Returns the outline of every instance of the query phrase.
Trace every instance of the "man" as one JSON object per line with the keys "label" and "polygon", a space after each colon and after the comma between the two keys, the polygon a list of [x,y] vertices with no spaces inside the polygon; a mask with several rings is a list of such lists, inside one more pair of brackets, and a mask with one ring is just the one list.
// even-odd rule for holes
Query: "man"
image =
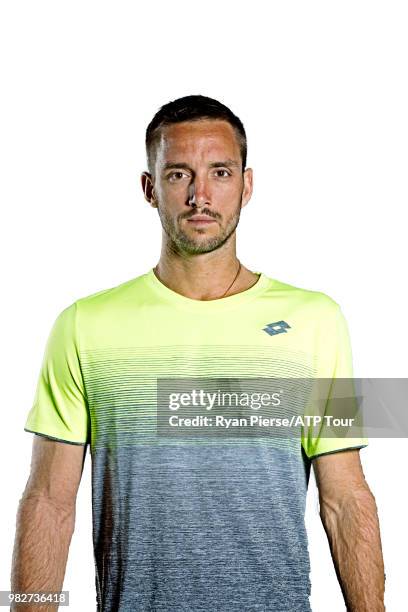
{"label": "man", "polygon": [[[338,304],[324,293],[294,287],[244,267],[236,256],[236,230],[242,208],[250,201],[254,174],[246,165],[246,135],[241,121],[223,103],[201,96],[189,96],[164,105],[149,124],[146,135],[148,170],[141,175],[145,198],[158,212],[163,229],[160,261],[146,273],[120,285],[76,300],[57,316],[47,344],[35,398],[24,429],[35,433],[32,471],[20,505],[12,576],[13,590],[58,590],[62,587],[69,544],[74,528],[75,501],[88,442],[92,459],[93,530],[98,611],[102,612],[164,611],[310,611],[310,568],[303,512],[312,462],[319,490],[320,512],[347,607],[355,612],[383,610],[384,572],[376,504],[362,471],[358,450],[368,444],[367,438],[324,437],[306,426],[299,437],[248,435],[209,435],[203,430],[183,437],[161,427],[167,415],[159,410],[159,387],[174,392],[181,378],[196,380],[315,378],[332,379],[352,377],[350,347],[346,323]],[[173,411],[176,423],[183,410]]]}

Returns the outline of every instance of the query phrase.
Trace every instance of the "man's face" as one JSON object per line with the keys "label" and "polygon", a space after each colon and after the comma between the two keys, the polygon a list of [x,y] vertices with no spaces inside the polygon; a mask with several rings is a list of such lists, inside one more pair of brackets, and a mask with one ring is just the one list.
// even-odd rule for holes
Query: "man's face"
{"label": "man's face", "polygon": [[[235,230],[239,220],[241,208],[249,201],[252,191],[252,172],[249,168],[243,173],[239,143],[234,129],[228,122],[220,120],[201,120],[170,125],[162,128],[161,137],[156,149],[154,177],[144,173],[142,180],[146,197],[153,207],[157,207],[163,228],[173,248],[180,252],[195,254],[210,252],[225,243]],[[194,221],[193,216],[206,216],[207,222]]]}

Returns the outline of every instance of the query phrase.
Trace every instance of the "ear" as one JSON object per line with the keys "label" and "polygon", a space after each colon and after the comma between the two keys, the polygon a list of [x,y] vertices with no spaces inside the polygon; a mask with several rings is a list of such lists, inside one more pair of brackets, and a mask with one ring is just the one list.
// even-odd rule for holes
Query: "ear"
{"label": "ear", "polygon": [[141,176],[141,182],[144,195],[145,199],[149,202],[152,207],[157,208],[157,204],[154,187],[154,180],[152,176],[149,172],[143,172]]}
{"label": "ear", "polygon": [[247,168],[244,172],[243,177],[244,183],[244,187],[242,197],[241,208],[243,208],[249,201],[252,195],[253,189],[253,171],[251,168]]}

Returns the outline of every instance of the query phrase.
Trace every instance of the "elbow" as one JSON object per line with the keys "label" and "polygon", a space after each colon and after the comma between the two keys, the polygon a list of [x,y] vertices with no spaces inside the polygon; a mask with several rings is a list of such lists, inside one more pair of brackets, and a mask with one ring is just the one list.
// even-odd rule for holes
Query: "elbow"
{"label": "elbow", "polygon": [[24,492],[19,502],[17,515],[19,521],[31,519],[34,523],[38,519],[41,523],[46,524],[53,523],[53,525],[60,529],[67,535],[72,536],[75,528],[75,502],[67,502],[63,500],[52,498],[41,492]]}
{"label": "elbow", "polygon": [[377,508],[374,496],[367,484],[361,486],[338,492],[333,494],[319,497],[319,514],[323,523],[328,524],[332,523],[338,519],[352,512],[363,513],[369,511],[377,512]]}

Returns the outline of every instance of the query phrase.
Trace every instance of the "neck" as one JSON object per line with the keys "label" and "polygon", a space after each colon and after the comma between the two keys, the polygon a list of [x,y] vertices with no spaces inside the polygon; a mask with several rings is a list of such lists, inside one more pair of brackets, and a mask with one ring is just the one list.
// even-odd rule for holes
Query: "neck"
{"label": "neck", "polygon": [[174,291],[192,299],[203,300],[214,300],[241,292],[249,288],[257,282],[258,276],[241,264],[234,251],[219,253],[222,249],[197,255],[188,255],[162,252],[158,263],[154,269],[156,275],[163,284]]}

